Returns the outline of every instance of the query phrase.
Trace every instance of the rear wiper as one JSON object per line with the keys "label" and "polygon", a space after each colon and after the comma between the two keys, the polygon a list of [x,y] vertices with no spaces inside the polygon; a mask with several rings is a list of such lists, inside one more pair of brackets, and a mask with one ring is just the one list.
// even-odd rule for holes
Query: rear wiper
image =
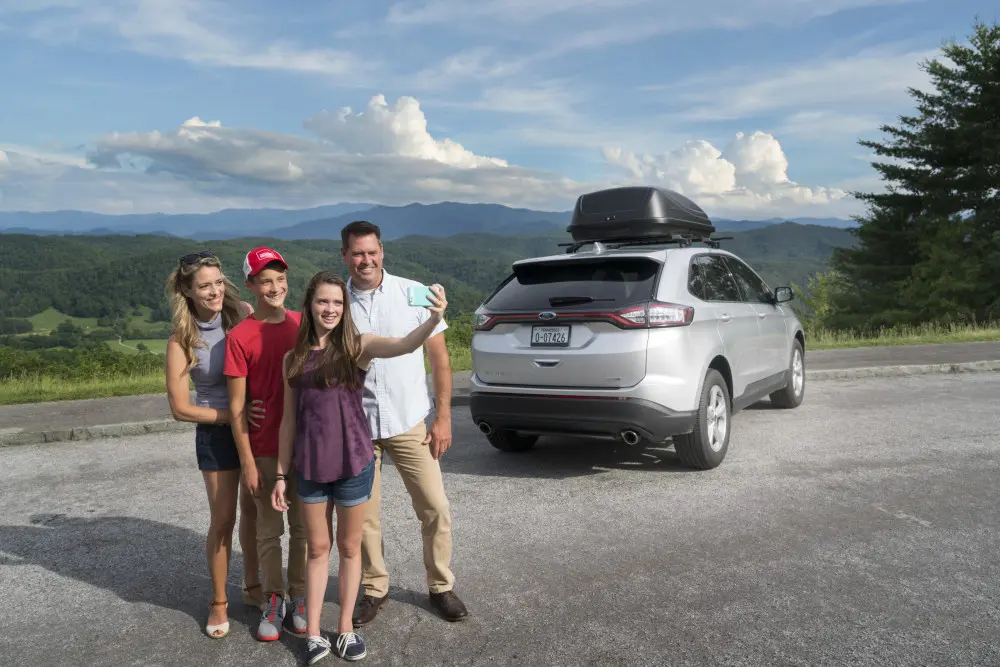
{"label": "rear wiper", "polygon": [[616,301],[612,298],[596,298],[588,296],[557,296],[555,297],[550,297],[549,302],[551,306],[567,305],[587,303],[602,301]]}

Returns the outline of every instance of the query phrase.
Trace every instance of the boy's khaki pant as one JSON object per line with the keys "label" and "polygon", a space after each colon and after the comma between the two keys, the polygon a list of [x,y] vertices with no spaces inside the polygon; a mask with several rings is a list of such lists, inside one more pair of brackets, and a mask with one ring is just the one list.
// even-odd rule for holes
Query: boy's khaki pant
{"label": "boy's khaki pant", "polygon": [[296,477],[293,470],[288,476],[286,483],[286,497],[289,505],[288,514],[289,531],[288,578],[287,591],[284,584],[281,540],[285,525],[284,514],[275,510],[271,503],[271,495],[275,484],[277,472],[277,457],[255,457],[255,463],[262,479],[260,495],[254,499],[257,509],[257,547],[262,575],[262,590],[265,604],[273,592],[282,597],[304,597],[307,550],[305,531],[301,513],[301,501],[297,495]]}
{"label": "boy's khaki pant", "polygon": [[435,593],[449,591],[453,588],[454,576],[450,568],[452,544],[450,505],[445,493],[440,465],[431,455],[429,446],[422,443],[426,435],[426,425],[423,421],[407,432],[391,438],[373,441],[377,462],[371,499],[367,502],[362,541],[362,586],[366,595],[384,597],[388,592],[388,573],[384,558],[384,543],[380,521],[381,499],[381,468],[383,455],[387,453],[398,471],[411,498],[413,508],[420,522],[423,542],[423,556],[429,591]]}

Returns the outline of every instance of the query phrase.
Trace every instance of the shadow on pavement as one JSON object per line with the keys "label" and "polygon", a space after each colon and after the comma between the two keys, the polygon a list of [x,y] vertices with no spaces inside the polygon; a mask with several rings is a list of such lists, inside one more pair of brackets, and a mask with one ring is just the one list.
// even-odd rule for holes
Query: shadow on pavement
{"label": "shadow on pavement", "polygon": [[462,440],[460,447],[455,447],[440,460],[443,472],[471,475],[528,478],[562,479],[602,474],[612,469],[667,473],[687,473],[696,471],[681,464],[670,441],[655,445],[629,447],[623,444],[597,440],[547,437],[541,437],[530,451],[516,453],[501,452],[490,445],[484,435]]}
{"label": "shadow on pavement", "polygon": [[779,410],[783,410],[783,408],[779,408],[772,403],[769,399],[764,399],[746,407],[745,410],[760,411]]}
{"label": "shadow on pavement", "polygon": [[[125,602],[144,603],[182,612],[192,618],[200,637],[212,642],[203,633],[212,594],[205,556],[205,536],[192,530],[156,521],[133,517],[72,517],[62,514],[36,514],[29,518],[30,525],[0,525],[0,564],[15,567],[20,564],[38,565],[56,574],[112,592]],[[249,635],[253,638],[261,612],[243,605],[240,584],[243,572],[241,555],[234,551],[230,565],[228,591],[230,621],[246,624]],[[305,651],[304,640],[283,632],[281,642],[297,659]],[[243,631],[237,626],[232,629],[234,633]]]}

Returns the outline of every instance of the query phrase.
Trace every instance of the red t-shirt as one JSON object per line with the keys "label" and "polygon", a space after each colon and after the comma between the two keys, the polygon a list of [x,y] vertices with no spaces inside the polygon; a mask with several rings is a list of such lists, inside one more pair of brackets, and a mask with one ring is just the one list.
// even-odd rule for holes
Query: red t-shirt
{"label": "red t-shirt", "polygon": [[249,427],[249,436],[251,451],[255,457],[268,457],[277,456],[280,424],[283,410],[284,389],[282,360],[285,354],[294,347],[301,316],[299,312],[287,310],[285,320],[280,323],[264,323],[250,316],[229,331],[226,337],[226,354],[224,372],[226,376],[247,377],[247,410],[250,401],[260,399],[264,401],[265,415],[260,428]]}

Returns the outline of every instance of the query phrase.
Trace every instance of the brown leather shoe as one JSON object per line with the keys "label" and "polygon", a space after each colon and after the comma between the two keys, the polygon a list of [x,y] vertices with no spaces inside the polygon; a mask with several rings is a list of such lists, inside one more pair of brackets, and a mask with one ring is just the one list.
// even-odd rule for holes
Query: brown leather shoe
{"label": "brown leather shoe", "polygon": [[443,615],[446,620],[454,622],[464,619],[468,614],[466,607],[453,591],[447,591],[439,593],[429,593],[430,599],[434,607]]}
{"label": "brown leather shoe", "polygon": [[385,603],[387,596],[379,597],[368,595],[364,595],[356,607],[352,619],[352,623],[354,627],[360,627],[374,620],[380,607]]}

